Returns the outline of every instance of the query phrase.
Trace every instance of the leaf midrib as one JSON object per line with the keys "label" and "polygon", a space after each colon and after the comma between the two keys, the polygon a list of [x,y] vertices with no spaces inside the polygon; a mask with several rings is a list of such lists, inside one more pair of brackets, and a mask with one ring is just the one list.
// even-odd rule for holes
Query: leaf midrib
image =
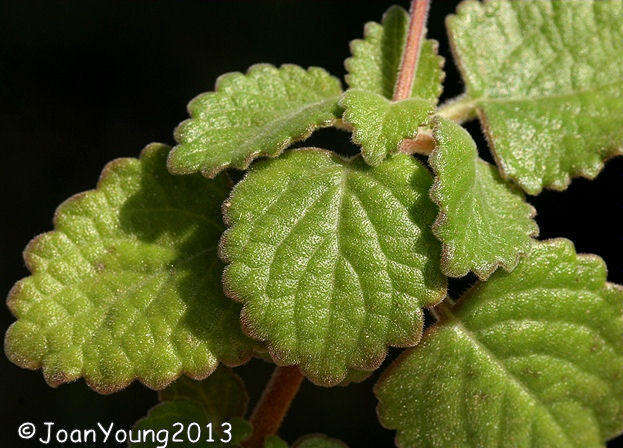
{"label": "leaf midrib", "polygon": [[[286,115],[280,115],[259,127],[260,133],[249,139],[243,140],[239,148],[247,148],[253,145],[257,140],[262,138],[272,130],[275,123],[277,124],[275,133],[280,131],[288,125],[290,120],[299,115],[311,109],[325,105],[338,100],[340,95],[336,95],[325,99],[311,103],[306,103],[303,107],[299,107],[291,109],[285,109]],[[243,153],[242,151],[238,151],[238,154]]]}
{"label": "leaf midrib", "polygon": [[[236,163],[241,156],[245,158],[249,156],[248,151],[250,148],[255,147],[258,141],[264,139],[269,133],[278,134],[287,126],[292,119],[312,109],[324,106],[333,102],[337,103],[341,93],[340,94],[326,98],[322,100],[311,103],[307,103],[303,106],[290,109],[283,109],[279,111],[277,117],[259,126],[254,128],[259,130],[259,132],[246,139],[238,142],[237,146],[238,150],[234,152],[234,156],[230,157],[231,163]],[[306,130],[312,131],[315,126],[322,126],[323,122],[319,123],[317,120],[310,124]],[[268,154],[264,147],[256,150],[256,155],[264,154]],[[288,136],[287,138],[295,140],[302,136],[298,135],[296,136]],[[209,152],[208,147],[201,152]],[[278,151],[284,149],[278,147]]]}

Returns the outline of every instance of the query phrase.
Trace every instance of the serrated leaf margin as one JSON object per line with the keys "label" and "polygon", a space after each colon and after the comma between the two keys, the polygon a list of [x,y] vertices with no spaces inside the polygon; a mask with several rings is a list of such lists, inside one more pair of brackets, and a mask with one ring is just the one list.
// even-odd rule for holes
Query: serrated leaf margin
{"label": "serrated leaf margin", "polygon": [[[309,125],[305,132],[297,137],[288,137],[282,141],[273,153],[257,150],[248,155],[241,164],[225,163],[212,169],[203,168],[198,170],[203,176],[211,179],[215,177],[223,171],[231,167],[241,170],[247,170],[254,160],[261,157],[275,158],[279,156],[289,147],[295,143],[303,141],[310,137],[313,132],[321,128],[334,126],[339,127],[341,120],[341,116],[337,116],[332,119],[319,123]],[[311,70],[321,70],[332,76],[329,72],[320,67],[314,66],[310,66],[306,70],[295,64],[283,64],[277,68],[276,66],[266,63],[258,63],[250,66],[242,76],[247,76],[254,70],[264,67],[271,67],[279,70],[283,68],[294,67],[300,68],[308,73]],[[198,99],[207,93],[215,94],[219,92],[219,87],[224,79],[233,75],[242,74],[241,72],[233,71],[222,74],[218,77],[215,83],[214,91],[200,93],[190,100],[187,106],[187,113],[191,116],[191,105]],[[185,170],[183,169],[176,169],[172,161],[173,157],[179,150],[180,143],[171,149],[167,162],[167,169],[171,174],[180,175],[190,174],[198,171]],[[185,124],[193,120],[192,116],[179,123],[174,130],[174,139],[179,143],[179,130]],[[340,95],[336,95],[336,104],[339,99]],[[341,88],[342,88],[341,81],[336,78]]]}
{"label": "serrated leaf margin", "polygon": [[[226,296],[238,303],[243,305],[240,314],[241,326],[244,334],[264,345],[270,357],[277,366],[286,366],[291,365],[284,362],[281,355],[269,342],[267,338],[262,338],[259,331],[252,325],[252,320],[247,317],[247,303],[235,293],[233,288],[227,282],[227,272],[232,261],[226,250],[228,236],[232,223],[228,213],[231,203],[231,199],[236,191],[236,187],[244,181],[253,171],[247,171],[237,185],[233,187],[228,198],[223,202],[222,207],[223,220],[227,228],[222,235],[218,247],[218,255],[226,265],[223,271],[222,277],[223,291]],[[417,337],[407,343],[396,345],[387,345],[384,351],[375,359],[370,360],[368,369],[347,367],[352,370],[357,370],[363,373],[367,371],[371,373],[378,369],[387,357],[389,347],[409,348],[417,346],[423,336],[424,322],[423,317]],[[348,162],[361,155],[357,154],[351,157],[344,157],[326,149],[315,147],[294,148],[292,151],[312,151],[326,154],[343,162]],[[311,376],[304,376],[316,385],[323,387],[330,387],[339,386],[348,376],[348,372],[341,380],[328,383]],[[435,302],[426,306],[432,307],[444,301],[448,293],[446,280],[446,286]],[[295,364],[305,373],[300,364]]]}
{"label": "serrated leaf margin", "polygon": [[[54,388],[83,378],[88,387],[100,394],[107,395],[123,390],[136,381],[153,390],[160,390],[164,389],[183,375],[198,381],[202,380],[210,376],[218,367],[221,363],[229,367],[236,367],[247,363],[253,356],[253,350],[251,350],[234,363],[226,363],[220,360],[209,366],[198,374],[193,373],[184,368],[180,368],[175,374],[170,375],[163,381],[155,384],[138,375],[112,386],[102,385],[86,374],[84,368],[76,375],[70,375],[57,373],[51,374],[46,370],[44,362],[9,355],[8,342],[11,330],[19,320],[15,320],[10,325],[5,333],[4,342],[4,351],[8,359],[21,368],[34,371],[41,369],[44,379],[49,386]],[[154,142],[145,146],[137,158],[129,157],[123,157],[115,159],[107,163],[102,170],[94,189],[84,191],[71,196],[60,204],[54,211],[52,223],[54,230],[42,233],[32,238],[23,251],[22,256],[30,275],[17,281],[10,290],[6,299],[6,304],[13,317],[17,318],[15,308],[18,295],[22,289],[24,280],[36,274],[37,270],[33,264],[31,254],[33,248],[38,244],[40,240],[57,231],[57,224],[65,209],[76,203],[101,190],[103,184],[109,180],[114,174],[115,169],[138,161],[163,148],[171,149],[169,146],[161,143]]]}
{"label": "serrated leaf margin", "polygon": [[[527,194],[535,196],[538,195],[545,189],[561,192],[566,190],[569,186],[574,178],[583,178],[589,180],[594,180],[604,168],[606,163],[611,159],[623,155],[623,142],[619,147],[611,148],[610,153],[602,157],[599,165],[593,173],[587,168],[582,168],[572,171],[564,173],[562,182],[555,182],[547,184],[534,188],[528,186],[516,175],[510,174],[508,168],[499,154],[494,143],[495,139],[488,118],[483,109],[479,105],[479,99],[475,99],[473,103],[475,108],[476,116],[481,124],[482,131],[500,174],[504,180],[511,181],[522,188]],[[458,5],[454,14],[447,15],[444,21],[447,33],[449,47],[455,63],[464,82],[468,79],[466,69],[458,55],[455,40],[451,32],[452,22],[457,17],[466,14],[465,10],[475,4],[479,5],[488,3],[492,0],[462,0]],[[465,92],[462,96],[466,96]]]}
{"label": "serrated leaf margin", "polygon": [[[429,192],[430,199],[439,207],[439,213],[432,225],[432,232],[442,244],[441,259],[441,268],[443,273],[448,276],[456,278],[463,277],[469,273],[471,269],[466,269],[457,273],[457,275],[450,275],[447,271],[447,267],[450,263],[451,255],[453,251],[451,245],[443,241],[439,233],[439,229],[444,225],[447,220],[448,211],[439,192],[441,182],[440,175],[439,147],[435,142],[435,145],[428,159],[429,165],[433,173],[433,183]],[[508,262],[497,256],[493,263],[485,270],[471,270],[480,280],[485,281],[501,266],[505,271],[510,272],[515,268],[521,259],[529,252],[530,248],[517,251],[515,257]],[[525,217],[531,221],[537,214],[537,209],[526,201],[529,211]],[[535,224],[534,228],[528,236],[535,239],[539,234],[539,227]],[[524,197],[523,192],[519,187],[510,183],[506,183],[510,188]],[[434,125],[433,128],[433,140],[436,142],[436,133]],[[437,118],[433,117],[431,121],[433,126]],[[478,156],[475,161],[478,162]]]}

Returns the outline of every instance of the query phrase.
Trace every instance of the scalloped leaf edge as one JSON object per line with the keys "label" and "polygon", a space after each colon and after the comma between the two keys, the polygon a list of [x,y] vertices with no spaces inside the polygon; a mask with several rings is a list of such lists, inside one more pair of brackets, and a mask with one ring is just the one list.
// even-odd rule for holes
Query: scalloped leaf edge
{"label": "scalloped leaf edge", "polygon": [[[458,275],[450,275],[446,270],[452,250],[448,243],[444,242],[438,234],[440,226],[443,226],[447,219],[447,207],[444,207],[443,200],[439,194],[440,184],[438,158],[438,147],[435,143],[435,146],[430,154],[428,159],[430,167],[433,173],[433,183],[430,190],[429,195],[431,199],[439,208],[439,213],[432,225],[432,232],[440,241],[442,245],[441,258],[441,268],[443,273],[449,277],[458,278],[463,277],[472,271],[480,280],[485,281],[501,266],[505,271],[510,272],[514,269],[522,258],[530,251],[529,247],[524,250],[517,251],[515,257],[508,262],[504,260],[498,255],[486,270],[474,269],[466,269],[458,273]],[[532,220],[537,214],[536,208],[531,204],[526,202],[529,208],[529,212],[525,218]],[[540,232],[538,225],[535,224],[534,228],[528,236],[532,238],[538,237]],[[518,185],[508,183],[509,187],[519,193],[523,196],[523,191]],[[431,125],[435,123],[436,117],[431,118]],[[433,128],[433,139],[436,131]],[[478,161],[479,157],[475,160]]]}
{"label": "scalloped leaf edge", "polygon": [[[41,370],[45,381],[52,389],[84,378],[86,385],[98,393],[104,395],[115,393],[126,388],[136,381],[150,389],[158,391],[164,389],[182,376],[186,376],[194,380],[200,381],[208,377],[222,364],[228,367],[236,367],[247,363],[253,356],[253,350],[241,357],[238,363],[226,363],[219,360],[198,374],[194,374],[184,368],[180,368],[161,382],[153,383],[138,375],[112,386],[100,384],[88,375],[83,367],[77,375],[58,374],[60,373],[51,374],[46,370],[45,363],[41,360],[34,360],[12,356],[8,349],[9,334],[18,320],[14,320],[6,331],[3,344],[5,353],[8,359],[19,367],[32,371]],[[137,158],[133,157],[125,157],[117,158],[107,163],[102,170],[97,181],[95,188],[72,195],[61,203],[54,211],[52,223],[54,229],[56,229],[58,220],[65,208],[74,203],[82,200],[90,194],[100,191],[101,187],[110,177],[116,167],[140,160],[163,147],[170,148],[167,144],[152,142],[144,147]],[[14,309],[17,295],[23,286],[23,280],[36,274],[30,253],[40,239],[57,231],[51,230],[35,236],[26,246],[22,254],[26,267],[30,271],[30,275],[17,281],[10,290],[6,299],[6,304],[12,316],[16,317]]]}
{"label": "scalloped leaf edge", "polygon": [[[407,343],[398,345],[387,345],[384,351],[376,359],[370,359],[365,368],[361,366],[347,366],[347,372],[341,377],[328,382],[311,376],[301,364],[288,364],[283,361],[281,355],[269,342],[267,338],[263,338],[247,316],[247,304],[236,294],[227,281],[227,272],[230,266],[231,260],[225,249],[231,223],[228,211],[231,204],[231,200],[236,190],[236,186],[246,179],[252,171],[247,171],[239,183],[231,190],[228,198],[223,202],[222,207],[223,220],[227,228],[222,235],[218,247],[218,255],[226,265],[222,273],[223,292],[229,298],[243,305],[240,314],[241,327],[244,334],[264,345],[268,354],[277,366],[285,366],[296,365],[310,382],[318,386],[325,387],[333,387],[341,385],[348,377],[348,371],[359,371],[363,376],[364,372],[373,372],[379,368],[388,356],[389,347],[405,348],[417,346],[424,334],[424,315],[422,309],[422,320],[418,335]],[[346,163],[362,155],[358,154],[351,157],[344,157],[329,150],[316,147],[293,148],[292,151],[314,151],[323,153]],[[444,301],[448,293],[447,286],[436,301],[427,306],[434,306]]]}
{"label": "scalloped leaf edge", "polygon": [[[306,140],[318,129],[335,126],[339,128],[341,120],[341,115],[323,122],[309,125],[305,131],[297,137],[288,137],[282,141],[272,154],[266,151],[257,150],[248,155],[240,164],[230,163],[225,163],[211,169],[205,168],[198,170],[177,169],[173,164],[172,160],[179,150],[180,143],[171,148],[167,161],[167,168],[170,173],[176,175],[184,175],[199,172],[205,177],[212,179],[225,170],[229,168],[235,168],[243,171],[248,169],[252,162],[261,157],[273,158],[277,158],[287,149],[294,144]],[[198,99],[207,93],[218,93],[219,87],[224,79],[232,75],[239,74],[246,76],[255,69],[268,66],[278,70],[287,67],[298,67],[307,72],[311,70],[321,70],[330,75],[324,68],[316,66],[310,66],[306,69],[295,64],[289,63],[282,64],[278,67],[272,64],[266,63],[257,63],[250,66],[245,73],[237,71],[228,72],[220,75],[215,82],[215,86],[213,91],[199,93],[190,100],[186,108],[188,115],[191,115],[191,105]],[[191,117],[184,120],[176,126],[173,132],[175,141],[178,142],[179,129],[186,123],[194,119]],[[341,95],[341,93],[335,97],[337,103]],[[340,78],[336,78],[340,84],[341,89],[342,85]]]}

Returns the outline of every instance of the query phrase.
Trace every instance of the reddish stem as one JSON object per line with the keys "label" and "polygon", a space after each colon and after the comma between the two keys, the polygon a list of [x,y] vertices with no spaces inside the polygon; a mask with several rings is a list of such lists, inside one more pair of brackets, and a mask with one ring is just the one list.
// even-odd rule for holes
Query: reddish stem
{"label": "reddish stem", "polygon": [[250,421],[253,427],[253,432],[250,438],[243,443],[243,446],[247,448],[263,448],[264,441],[267,436],[276,434],[284,418],[287,413],[292,401],[296,395],[302,382],[303,378],[298,368],[294,366],[289,366],[281,367],[276,367],[259,400],[251,416]]}
{"label": "reddish stem", "polygon": [[411,18],[405,47],[399,72],[398,77],[394,91],[393,100],[397,101],[409,98],[411,94],[422,42],[425,32],[425,26],[430,4],[430,0],[412,0],[411,4],[410,13]]}

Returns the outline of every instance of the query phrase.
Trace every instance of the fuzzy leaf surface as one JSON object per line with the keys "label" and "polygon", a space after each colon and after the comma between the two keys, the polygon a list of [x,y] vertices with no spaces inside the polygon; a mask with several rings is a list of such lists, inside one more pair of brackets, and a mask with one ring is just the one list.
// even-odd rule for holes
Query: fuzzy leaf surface
{"label": "fuzzy leaf surface", "polygon": [[[385,12],[381,24],[374,22],[367,23],[364,28],[364,38],[352,41],[350,47],[352,56],[345,61],[345,66],[348,72],[345,78],[350,88],[362,89],[383,96],[388,99],[392,98],[406,42],[409,23],[409,13],[399,6],[392,6]],[[443,58],[437,55],[437,42],[433,40],[423,40],[413,85],[412,95],[427,100],[435,105],[442,90],[442,83],[444,76],[443,67]]]}
{"label": "fuzzy leaf surface", "polygon": [[348,372],[344,380],[337,385],[344,387],[348,387],[351,383],[360,383],[364,381],[371,376],[373,372],[369,371],[353,370],[351,368]]}
{"label": "fuzzy leaf surface", "polygon": [[532,218],[535,213],[533,207],[526,203],[520,190],[504,181],[493,166],[479,158],[476,144],[465,129],[451,121],[443,118],[435,118],[433,130],[436,146],[428,161],[435,174],[435,182],[431,190],[431,197],[439,206],[440,212],[432,231],[443,242],[442,259],[442,271],[448,276],[461,277],[472,271],[482,279],[486,279],[499,265],[510,272],[519,261],[519,257],[529,251],[532,243],[532,237],[538,235],[538,227]]}
{"label": "fuzzy leaf surface", "polygon": [[343,120],[354,128],[353,141],[361,146],[362,156],[368,165],[377,166],[391,154],[398,152],[400,142],[406,138],[414,138],[417,134],[418,128],[428,122],[428,117],[434,110],[434,106],[426,100],[414,98],[393,102],[378,94],[360,89],[349,89],[339,102],[344,109]]}
{"label": "fuzzy leaf surface", "polygon": [[248,334],[266,342],[273,359],[280,365],[299,365],[303,373],[316,384],[335,385],[344,380],[349,370],[374,370],[385,357],[387,346],[411,346],[419,340],[423,323],[421,307],[436,303],[445,296],[446,281],[439,271],[440,245],[429,230],[437,210],[427,195],[432,181],[428,170],[414,159],[404,154],[397,154],[376,167],[370,167],[359,157],[347,161],[328,151],[310,148],[289,152],[280,158],[257,164],[235,188],[225,206],[225,221],[230,225],[221,242],[221,255],[228,264],[223,275],[225,294],[244,303],[242,315],[243,326]]}
{"label": "fuzzy leaf surface", "polygon": [[623,5],[620,0],[552,1],[493,1],[483,2],[468,0],[459,6],[457,15],[449,17],[447,23],[454,54],[466,84],[467,92],[479,110],[482,123],[503,175],[512,178],[528,193],[537,194],[545,187],[560,190],[565,189],[573,176],[595,177],[602,168],[605,159],[621,153],[623,146]]}
{"label": "fuzzy leaf surface", "polygon": [[7,331],[4,347],[9,358],[19,366],[31,369],[42,368],[46,380],[52,387],[82,377],[98,392],[109,393],[123,388],[136,378],[153,389],[161,389],[183,373],[195,378],[205,378],[221,363],[240,365],[250,357],[255,343],[243,335],[237,319],[241,308],[223,295],[220,283],[222,265],[217,256],[217,246],[223,226],[219,211],[228,190],[224,177],[209,180],[198,175],[181,177],[170,175],[166,169],[167,146],[153,143],[143,151],[140,159],[117,159],[104,169],[96,189],[71,197],[56,210],[54,221],[55,230],[38,236],[25,249],[24,258],[32,275],[18,282],[9,293],[7,304],[18,320]]}
{"label": "fuzzy leaf surface", "polygon": [[399,447],[530,448],[603,448],[606,441],[621,433],[623,423],[623,289],[606,281],[606,269],[602,259],[593,255],[576,255],[572,243],[566,240],[551,240],[535,244],[530,254],[510,274],[499,270],[487,282],[479,283],[467,293],[423,339],[419,346],[403,354],[385,373],[376,387],[380,420],[385,427],[398,430],[397,443]]}
{"label": "fuzzy leaf surface", "polygon": [[[199,433],[202,441],[206,441],[210,435],[206,425],[212,423],[212,437],[215,441],[208,444],[215,447],[240,446],[240,443],[250,436],[252,428],[250,424],[242,418],[247,409],[249,399],[241,379],[228,368],[219,367],[212,375],[202,382],[194,381],[183,377],[159,393],[160,403],[151,409],[146,417],[135,424],[134,431],[151,429],[156,432],[166,428],[173,434],[180,426],[173,426],[177,422],[182,423],[185,429],[178,438],[187,441],[182,443],[172,443],[172,446],[197,447],[192,441]],[[130,443],[133,448],[146,447],[152,448],[155,444],[149,439],[144,443]],[[191,426],[191,440],[187,440],[187,428],[193,423],[197,423],[200,428],[200,434],[195,426]]]}
{"label": "fuzzy leaf surface", "polygon": [[275,157],[295,141],[304,140],[317,128],[331,125],[342,113],[337,103],[341,92],[341,82],[321,68],[312,67],[307,70],[295,65],[287,64],[277,68],[268,64],[258,64],[251,67],[246,74],[236,72],[223,75],[217,81],[215,91],[201,94],[189,102],[188,109],[191,118],[180,124],[175,132],[175,139],[179,143],[171,152],[168,162],[169,171],[176,174],[186,174],[200,171],[208,177],[213,177],[228,166],[245,170],[255,158],[263,156]]}

